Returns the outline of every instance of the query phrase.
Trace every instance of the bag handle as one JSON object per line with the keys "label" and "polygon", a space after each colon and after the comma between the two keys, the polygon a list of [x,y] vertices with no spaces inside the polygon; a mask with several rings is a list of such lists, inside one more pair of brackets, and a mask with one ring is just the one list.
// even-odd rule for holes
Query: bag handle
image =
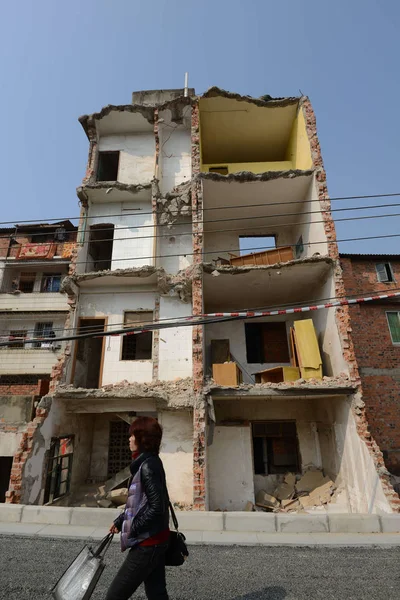
{"label": "bag handle", "polygon": [[176,530],[177,531],[179,530],[179,526],[177,518],[173,507],[171,501],[169,501],[169,507],[173,523]]}
{"label": "bag handle", "polygon": [[93,556],[97,558],[101,556],[102,554],[105,555],[112,541],[114,534],[112,533],[108,533],[103,539],[95,550],[93,550]]}

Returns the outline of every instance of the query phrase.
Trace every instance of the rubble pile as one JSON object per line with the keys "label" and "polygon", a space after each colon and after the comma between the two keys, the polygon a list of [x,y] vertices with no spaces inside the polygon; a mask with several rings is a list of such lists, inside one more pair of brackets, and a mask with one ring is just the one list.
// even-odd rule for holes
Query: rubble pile
{"label": "rubble pile", "polygon": [[268,493],[264,490],[261,490],[257,493],[255,506],[250,502],[247,503],[245,511],[285,512],[300,511],[328,504],[331,500],[336,487],[333,481],[320,470],[309,470],[305,474],[296,476],[295,474],[291,473],[286,474],[282,482],[278,484],[273,494]]}

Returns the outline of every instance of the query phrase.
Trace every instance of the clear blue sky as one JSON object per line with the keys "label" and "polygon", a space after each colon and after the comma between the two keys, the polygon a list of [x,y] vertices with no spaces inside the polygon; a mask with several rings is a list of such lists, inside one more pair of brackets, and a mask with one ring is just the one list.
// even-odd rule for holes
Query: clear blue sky
{"label": "clear blue sky", "polygon": [[[182,87],[185,70],[190,72],[190,83],[199,94],[214,84],[246,95],[298,96],[300,90],[310,97],[315,110],[331,197],[400,191],[399,170],[399,106],[400,92],[399,63],[399,38],[400,4],[394,0],[348,0],[300,2],[296,0],[205,0],[198,2],[179,0],[70,0],[66,2],[24,0],[2,4],[0,46],[2,90],[0,96],[2,121],[0,157],[1,173],[1,221],[21,222],[27,219],[76,216],[78,209],[75,189],[84,175],[87,155],[87,140],[77,120],[80,115],[100,109],[103,105],[129,103],[132,90]],[[388,218],[337,225],[339,238],[400,232],[400,218]],[[390,240],[352,243],[341,246],[342,251],[363,252],[397,252],[400,247],[400,238]],[[386,211],[400,213],[400,206]],[[400,197],[386,202],[400,202]]]}

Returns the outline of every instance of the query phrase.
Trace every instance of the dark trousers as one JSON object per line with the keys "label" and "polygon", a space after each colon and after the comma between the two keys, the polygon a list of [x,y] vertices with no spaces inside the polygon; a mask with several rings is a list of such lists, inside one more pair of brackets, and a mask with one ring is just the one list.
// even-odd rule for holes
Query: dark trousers
{"label": "dark trousers", "polygon": [[165,553],[169,544],[163,544],[155,546],[138,546],[131,549],[113,581],[107,593],[106,600],[128,600],[140,585],[144,583],[146,595],[149,600],[168,600],[168,595],[166,589],[165,564]]}

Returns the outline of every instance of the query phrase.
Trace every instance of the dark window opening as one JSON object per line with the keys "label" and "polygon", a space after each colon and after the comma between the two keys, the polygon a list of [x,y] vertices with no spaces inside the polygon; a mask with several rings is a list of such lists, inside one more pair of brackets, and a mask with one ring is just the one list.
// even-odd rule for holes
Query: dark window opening
{"label": "dark window opening", "polygon": [[14,349],[19,349],[24,348],[24,340],[26,339],[27,335],[27,330],[10,330],[9,337],[9,341],[10,341],[14,342],[8,346],[9,348]]}
{"label": "dark window opening", "polygon": [[[55,333],[53,330],[53,322],[40,322],[35,324],[34,335],[35,338],[55,338]],[[43,342],[39,341],[32,344],[33,348],[47,348],[51,347],[51,342]]]}
{"label": "dark window opening", "polygon": [[45,504],[53,502],[54,500],[67,494],[70,490],[70,486],[72,470],[73,451],[74,441],[74,436],[65,436],[67,437],[53,438],[51,441],[47,471],[44,500]]}
{"label": "dark window opening", "polygon": [[48,275],[44,274],[42,278],[41,287],[41,291],[44,293],[54,293],[60,291],[61,281],[61,274],[57,273],[57,274]]}
{"label": "dark window opening", "polygon": [[244,255],[253,252],[260,252],[272,249],[276,247],[276,241],[275,236],[239,236],[239,243],[240,255]]}
{"label": "dark window opening", "polygon": [[[95,271],[110,270],[111,266],[114,234],[114,224],[103,224],[90,227],[90,233],[88,255],[89,269]],[[90,265],[91,260],[93,264]]]}
{"label": "dark window opening", "polygon": [[108,465],[108,479],[128,466],[132,459],[132,454],[129,448],[129,424],[126,422],[121,420],[119,421],[110,421],[109,438]]}
{"label": "dark window opening", "polygon": [[118,177],[118,173],[119,159],[120,151],[107,151],[105,152],[99,152],[98,166],[97,175],[97,181],[117,181]]}
{"label": "dark window opening", "polygon": [[19,279],[18,286],[18,288],[21,292],[26,293],[32,293],[34,290],[34,286],[36,277],[36,273],[32,272],[21,272]]}
{"label": "dark window opening", "polygon": [[[151,360],[152,356],[152,344],[153,338],[152,331],[144,332],[143,333],[126,335],[122,337],[122,351],[121,360]],[[124,327],[140,327],[153,322],[153,312],[125,312],[124,317]]]}
{"label": "dark window opening", "polygon": [[54,241],[54,234],[55,233],[51,232],[49,233],[37,234],[33,234],[31,238],[31,243],[50,243]]}
{"label": "dark window opening", "polygon": [[376,265],[377,277],[379,282],[392,282],[394,281],[394,277],[391,265],[390,263],[378,263]]}
{"label": "dark window opening", "polygon": [[[99,338],[93,337],[92,338],[82,339],[78,340],[76,352],[74,378],[74,386],[90,389],[97,389],[100,384],[104,337]],[[95,333],[104,331],[105,323],[105,319],[81,319],[79,326],[79,333]]]}
{"label": "dark window opening", "polygon": [[245,330],[247,363],[252,364],[275,363],[290,363],[289,348],[285,321],[276,323],[245,323]]}
{"label": "dark window opening", "polygon": [[209,170],[210,173],[217,173],[223,175],[228,175],[229,171],[228,172],[228,167],[224,166],[218,166],[216,167],[210,167]]}
{"label": "dark window opening", "polygon": [[0,456],[0,502],[3,503],[5,502],[5,495],[9,488],[9,485],[12,465],[13,461],[13,457],[4,456]]}
{"label": "dark window opening", "polygon": [[253,423],[252,427],[253,441],[254,467],[255,474],[262,475],[277,474],[289,472],[298,472],[300,463],[299,458],[298,444],[296,426],[295,422],[285,421],[272,421],[266,422]]}

